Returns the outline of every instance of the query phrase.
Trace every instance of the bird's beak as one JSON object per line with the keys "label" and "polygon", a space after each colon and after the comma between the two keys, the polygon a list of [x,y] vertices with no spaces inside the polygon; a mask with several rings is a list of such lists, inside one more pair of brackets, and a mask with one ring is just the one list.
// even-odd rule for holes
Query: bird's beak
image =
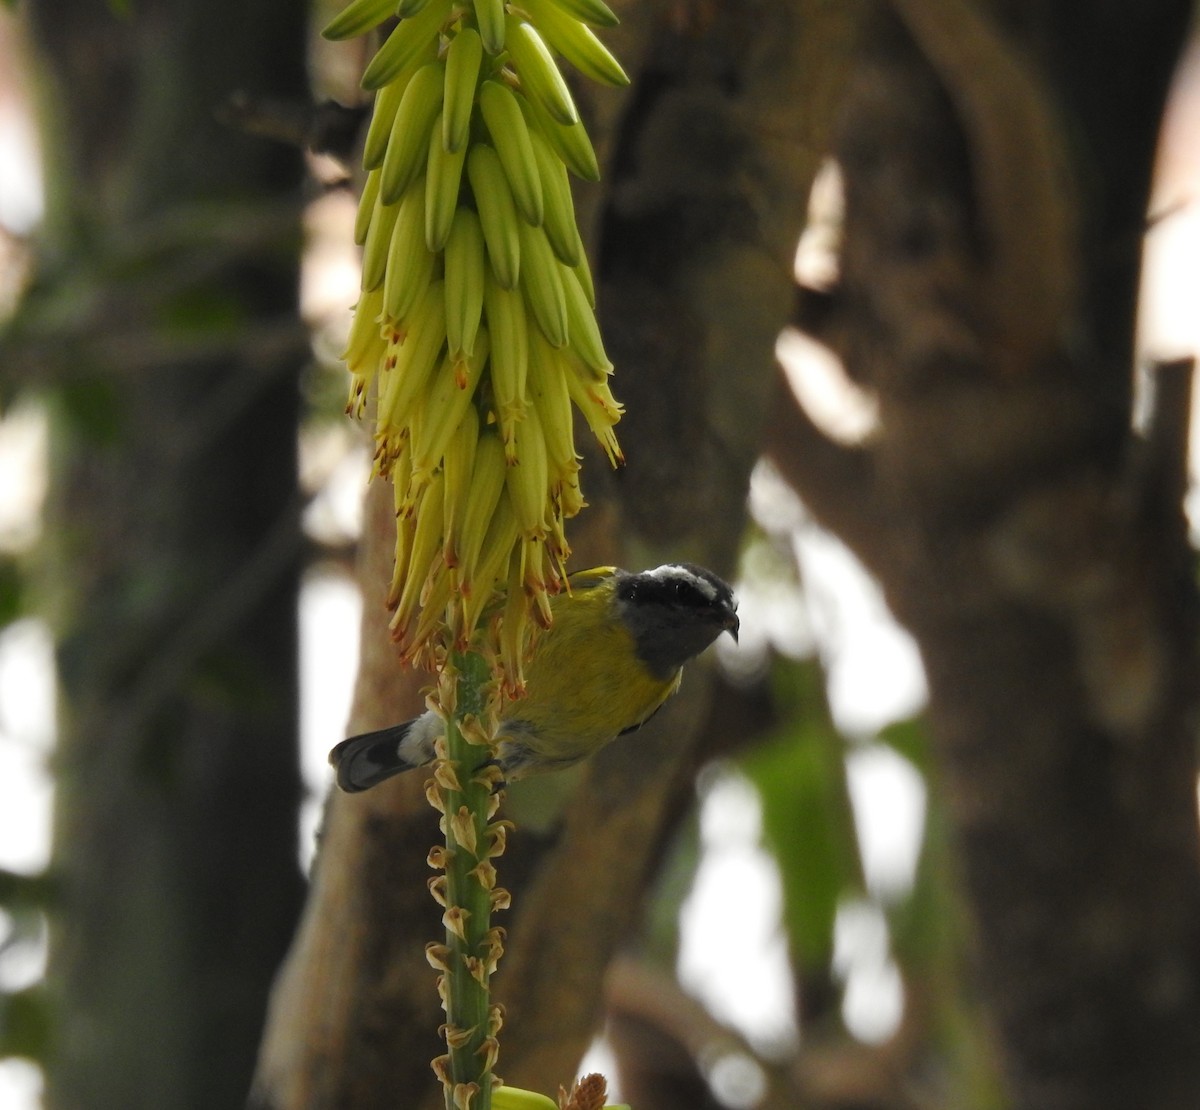
{"label": "bird's beak", "polygon": [[735,612],[730,611],[727,615],[723,623],[723,628],[730,633],[735,642],[738,642],[738,637],[740,626],[740,620]]}

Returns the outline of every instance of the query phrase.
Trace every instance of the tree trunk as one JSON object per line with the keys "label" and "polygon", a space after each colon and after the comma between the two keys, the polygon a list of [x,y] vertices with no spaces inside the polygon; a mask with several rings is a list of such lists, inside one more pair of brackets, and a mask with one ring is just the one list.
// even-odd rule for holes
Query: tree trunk
{"label": "tree trunk", "polygon": [[124,19],[108,5],[42,0],[29,9],[42,68],[48,154],[48,215],[38,281],[17,330],[55,414],[46,571],[52,589],[62,696],[53,866],[58,879],[49,975],[56,1015],[46,1103],[53,1107],[233,1108],[243,1106],[270,979],[288,942],[303,894],[297,859],[296,605],[301,546],[295,460],[299,369],[306,345],[297,307],[301,164],[297,152],[233,133],[217,122],[217,109],[237,88],[298,100],[304,92],[304,10],[293,5],[199,4],[170,0],[134,4]]}
{"label": "tree trunk", "polygon": [[981,973],[1001,1037],[1011,1093],[1017,1107],[1074,1110],[1143,1106],[1171,1110],[1200,1105],[1200,889],[1196,808],[1197,604],[1194,560],[1182,511],[1191,366],[1158,367],[1156,412],[1144,437],[1132,433],[1133,340],[1140,252],[1155,141],[1166,89],[1191,10],[1185,2],[1128,7],[902,1],[880,14],[849,92],[834,147],[845,179],[846,215],[841,284],[821,317],[851,376],[879,395],[881,427],[866,450],[836,451],[794,412],[779,422],[774,451],[806,500],[880,577],[892,607],[918,638],[929,677],[930,717],[976,925]]}

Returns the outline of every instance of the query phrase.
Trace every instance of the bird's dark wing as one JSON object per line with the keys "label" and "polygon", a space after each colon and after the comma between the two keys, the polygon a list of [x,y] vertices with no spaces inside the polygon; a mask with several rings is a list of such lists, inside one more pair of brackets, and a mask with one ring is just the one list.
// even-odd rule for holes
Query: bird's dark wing
{"label": "bird's dark wing", "polygon": [[344,791],[353,793],[365,790],[394,775],[408,769],[413,765],[399,755],[399,746],[410,728],[411,722],[343,740],[331,750],[329,760],[336,770],[337,784]]}

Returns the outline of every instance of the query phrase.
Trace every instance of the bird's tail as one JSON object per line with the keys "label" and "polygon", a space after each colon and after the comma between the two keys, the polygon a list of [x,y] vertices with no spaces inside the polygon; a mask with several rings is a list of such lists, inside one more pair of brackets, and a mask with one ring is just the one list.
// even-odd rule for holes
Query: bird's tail
{"label": "bird's tail", "polygon": [[380,730],[352,737],[337,744],[330,752],[329,761],[336,770],[337,785],[345,792],[361,792],[395,775],[419,765],[403,757],[400,749],[410,730],[412,721]]}

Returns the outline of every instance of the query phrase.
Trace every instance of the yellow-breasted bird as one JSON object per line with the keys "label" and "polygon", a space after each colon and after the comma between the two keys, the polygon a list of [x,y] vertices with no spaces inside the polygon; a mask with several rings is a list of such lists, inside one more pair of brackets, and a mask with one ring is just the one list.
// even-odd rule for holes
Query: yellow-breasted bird
{"label": "yellow-breasted bird", "polygon": [[[495,760],[506,781],[570,766],[598,751],[620,734],[641,727],[679,687],[682,667],[726,630],[737,638],[739,623],[733,590],[713,572],[690,563],[677,563],[634,574],[611,566],[571,574],[568,589],[551,600],[553,626],[541,637],[526,671],[526,696],[507,704],[500,722]],[[444,732],[443,721],[429,710],[414,720],[344,740],[329,753],[342,790],[360,792],[398,773],[435,761],[434,741]]]}

